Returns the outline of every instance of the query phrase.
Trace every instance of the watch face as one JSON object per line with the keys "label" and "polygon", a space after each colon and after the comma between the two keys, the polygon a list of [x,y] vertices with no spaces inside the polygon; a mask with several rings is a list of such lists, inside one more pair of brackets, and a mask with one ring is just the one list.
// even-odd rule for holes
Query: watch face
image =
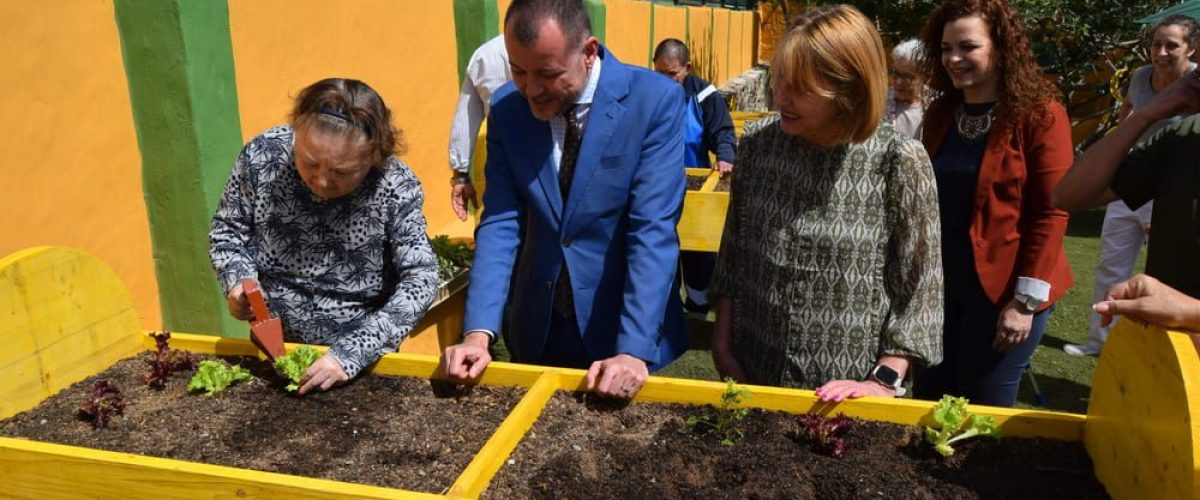
{"label": "watch face", "polygon": [[899,379],[899,374],[888,366],[884,365],[877,365],[873,370],[871,376],[876,380],[886,385],[896,386]]}

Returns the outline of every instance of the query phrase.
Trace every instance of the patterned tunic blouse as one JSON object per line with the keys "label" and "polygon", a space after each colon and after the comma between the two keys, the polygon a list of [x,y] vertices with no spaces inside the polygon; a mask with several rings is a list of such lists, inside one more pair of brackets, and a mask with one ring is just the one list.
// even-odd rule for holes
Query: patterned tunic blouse
{"label": "patterned tunic blouse", "polygon": [[813,389],[833,379],[863,379],[881,355],[911,356],[918,365],[940,363],[943,305],[937,193],[929,161],[921,143],[901,135],[890,126],[880,126],[866,142],[824,149],[783,133],[776,114],[748,127],[738,151],[738,174],[733,176],[731,198],[711,293],[733,301],[732,333],[733,353],[752,383]]}
{"label": "patterned tunic blouse", "polygon": [[250,141],[240,153],[210,226],[210,255],[221,285],[226,293],[244,278],[258,279],[273,313],[281,317],[287,341],[331,345],[330,353],[350,378],[388,352],[393,352],[426,312],[438,288],[437,264],[426,234],[426,221],[422,212],[423,196],[420,183],[407,166],[392,156],[386,169],[373,169],[352,194],[326,201],[314,196],[298,175],[293,159],[293,130],[286,125],[270,129]]}

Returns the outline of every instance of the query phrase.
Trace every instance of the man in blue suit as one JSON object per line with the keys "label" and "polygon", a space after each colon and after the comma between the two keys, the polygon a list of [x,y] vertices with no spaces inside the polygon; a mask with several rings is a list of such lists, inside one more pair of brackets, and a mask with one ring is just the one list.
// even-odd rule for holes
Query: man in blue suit
{"label": "man in blue suit", "polygon": [[484,210],[476,236],[477,248],[467,300],[463,343],[447,348],[443,360],[445,375],[458,379],[476,379],[491,360],[488,349],[502,323],[507,301],[512,301],[503,334],[514,361],[588,369],[588,388],[604,396],[630,398],[640,389],[648,373],[673,361],[686,349],[687,341],[675,278],[679,247],[676,229],[685,188],[682,98],[682,88],[649,70],[623,65],[594,38],[586,12],[580,0],[513,0],[505,16],[505,37],[514,81],[496,92],[489,121]]}

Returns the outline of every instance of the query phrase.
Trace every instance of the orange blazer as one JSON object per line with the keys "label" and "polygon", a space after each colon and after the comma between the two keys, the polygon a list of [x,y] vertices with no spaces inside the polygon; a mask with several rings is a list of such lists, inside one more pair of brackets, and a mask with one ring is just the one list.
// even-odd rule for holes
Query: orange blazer
{"label": "orange blazer", "polygon": [[[1051,284],[1049,300],[1042,308],[1048,308],[1074,284],[1063,246],[1069,214],[1051,204],[1051,192],[1073,163],[1073,148],[1070,121],[1063,106],[1057,102],[1049,102],[1049,120],[1031,120],[1017,125],[1007,134],[991,133],[980,165],[969,233],[973,245],[975,266],[986,294],[999,306],[1010,301],[1018,277],[1032,277]],[[931,159],[936,155],[955,121],[956,101],[933,104],[925,118],[923,140]]]}

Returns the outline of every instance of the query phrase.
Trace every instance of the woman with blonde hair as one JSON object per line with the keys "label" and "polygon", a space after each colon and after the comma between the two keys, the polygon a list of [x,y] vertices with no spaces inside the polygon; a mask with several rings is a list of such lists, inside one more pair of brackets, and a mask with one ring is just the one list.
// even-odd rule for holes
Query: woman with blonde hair
{"label": "woman with blonde hair", "polygon": [[922,146],[887,125],[881,125],[887,92],[886,54],[875,26],[853,6],[837,5],[806,9],[781,40],[772,62],[772,87],[779,112],[742,140],[713,287],[717,311],[712,350],[718,373],[742,382],[816,389],[824,401],[872,395],[890,397],[904,394],[903,382],[911,366],[940,362],[942,284],[935,188],[931,168]]}
{"label": "woman with blonde hair", "polygon": [[1037,66],[1020,18],[1005,0],[948,0],[933,11],[922,36],[931,88],[940,95],[927,110],[923,137],[937,178],[942,230],[941,239],[946,291],[944,346],[946,360],[939,366],[917,373],[915,396],[934,400],[946,393],[970,398],[973,403],[1001,406],[1014,405],[1020,378],[1042,336],[1054,303],[1073,283],[1062,245],[1069,215],[1051,204],[1051,191],[1072,164],[1071,124],[1063,106],[1057,102],[1058,92]]}

